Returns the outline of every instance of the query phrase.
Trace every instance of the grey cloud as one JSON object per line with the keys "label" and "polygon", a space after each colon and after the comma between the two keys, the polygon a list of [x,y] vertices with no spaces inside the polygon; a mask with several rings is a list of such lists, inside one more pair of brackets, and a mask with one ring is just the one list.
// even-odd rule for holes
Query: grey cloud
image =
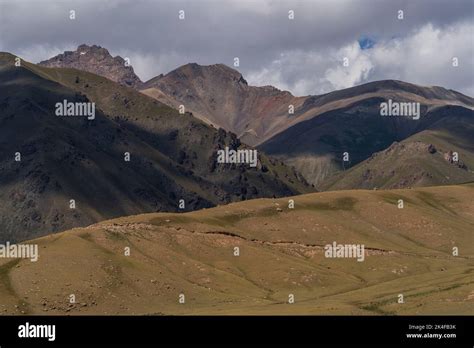
{"label": "grey cloud", "polygon": [[[317,75],[324,83],[322,75],[334,61],[333,54],[354,43],[362,35],[370,35],[380,41],[386,41],[395,37],[405,37],[428,23],[441,29],[463,22],[472,22],[473,4],[470,0],[382,0],[288,1],[222,0],[180,1],[148,0],[70,1],[42,0],[28,1],[0,0],[1,11],[0,30],[0,49],[23,55],[35,63],[65,49],[72,49],[83,43],[98,44],[109,49],[111,53],[129,56],[141,78],[145,80],[189,62],[204,64],[224,63],[231,66],[233,57],[238,56],[241,62],[239,70],[245,75],[265,77],[272,74],[271,70],[265,75],[263,70],[278,66],[273,63],[283,55],[299,58],[303,61],[286,62],[281,68],[281,84],[287,86],[306,85],[308,90],[299,87],[300,93],[316,93],[309,88],[315,88],[311,81],[301,81],[300,71],[307,71],[306,75]],[[405,11],[405,18],[402,22],[395,18],[399,8]],[[312,52],[318,52],[319,67],[310,60]],[[77,20],[69,20],[68,15],[70,8],[76,10]],[[372,77],[383,77],[384,73],[377,66]],[[178,21],[178,12],[185,9],[186,17],[184,21]],[[291,21],[287,18],[289,8],[295,11],[295,20]],[[273,80],[268,78],[258,83],[267,84]],[[467,89],[464,82],[460,88]]]}

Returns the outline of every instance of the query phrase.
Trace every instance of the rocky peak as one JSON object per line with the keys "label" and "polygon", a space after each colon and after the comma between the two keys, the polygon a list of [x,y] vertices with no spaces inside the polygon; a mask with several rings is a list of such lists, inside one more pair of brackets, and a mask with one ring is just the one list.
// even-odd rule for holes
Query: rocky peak
{"label": "rocky peak", "polygon": [[125,59],[119,56],[113,57],[106,48],[96,45],[90,46],[82,43],[75,51],[67,51],[48,60],[40,62],[40,65],[48,67],[71,68],[90,72],[102,76],[126,86],[135,88],[139,88],[142,83],[138,76],[135,74],[132,66],[127,66]]}

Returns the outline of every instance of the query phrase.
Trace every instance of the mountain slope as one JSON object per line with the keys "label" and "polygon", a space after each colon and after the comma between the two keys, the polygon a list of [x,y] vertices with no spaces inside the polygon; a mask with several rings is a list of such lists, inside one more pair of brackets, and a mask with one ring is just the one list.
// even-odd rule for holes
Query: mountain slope
{"label": "mountain slope", "polygon": [[[379,314],[471,314],[474,310],[473,296],[474,246],[473,240],[474,208],[472,201],[474,187],[469,185],[383,191],[343,191],[319,193],[291,197],[295,202],[295,209],[288,209],[288,198],[252,200],[178,215],[159,213],[125,217],[31,241],[38,244],[40,252],[38,261],[0,259],[0,312],[8,314],[163,314],[167,315],[192,314],[326,314]],[[363,244],[365,248],[364,261],[360,262],[353,258],[325,258],[324,246],[334,242],[344,244]],[[69,304],[69,294],[76,294],[76,304]],[[405,201],[404,209],[396,208],[399,198]],[[459,247],[459,256],[452,256],[453,247]],[[404,304],[397,304],[399,294],[404,295]],[[295,303],[288,303],[289,294],[294,294]],[[180,294],[184,295],[185,303],[179,303]],[[239,247],[239,256],[235,256],[235,247]],[[130,247],[130,257],[123,252]]]}
{"label": "mountain slope", "polygon": [[[320,188],[327,190],[359,188],[397,188],[419,186],[428,186],[454,184],[474,181],[474,127],[472,111],[463,108],[447,106],[437,111],[444,112],[448,115],[424,130],[409,137],[399,143],[395,142],[388,148],[372,155],[366,160],[344,172],[329,178],[321,183]],[[454,154],[458,156],[457,162]]]}
{"label": "mountain slope", "polygon": [[[262,154],[258,155],[259,163],[255,169],[243,164],[218,164],[216,151],[226,146],[236,149],[244,148],[233,134],[211,128],[188,114],[184,115],[134,90],[93,74],[77,70],[40,67],[23,61],[21,67],[14,67],[15,57],[1,52],[0,57],[0,201],[0,241],[17,241],[77,226],[82,226],[108,218],[153,211],[178,211],[179,199],[185,200],[185,211],[251,198],[279,196],[309,191],[309,186],[280,162],[269,159]],[[84,117],[55,117],[55,104],[64,100],[75,102],[96,102],[95,120],[88,120]],[[14,161],[16,151],[21,153],[21,162]],[[70,209],[70,199],[76,200],[76,209]],[[126,152],[130,153],[130,162],[123,160]]]}
{"label": "mountain slope", "polygon": [[[268,153],[276,156],[286,163],[293,166],[304,175],[307,180],[321,189],[328,186],[323,182],[332,176],[369,158],[375,153],[386,149],[394,142],[400,142],[418,133],[432,129],[436,129],[438,134],[449,134],[451,145],[444,144],[446,151],[454,151],[456,144],[451,141],[462,135],[462,141],[464,145],[463,157],[469,157],[473,155],[474,139],[474,131],[472,124],[474,117],[474,113],[471,109],[461,106],[421,104],[421,116],[418,121],[408,117],[384,117],[380,115],[380,103],[388,101],[383,97],[374,97],[355,102],[347,107],[330,111],[291,127],[262,144],[259,148]],[[343,156],[346,151],[349,157],[347,162],[343,162]],[[392,165],[403,164],[402,157]],[[447,182],[434,180],[432,184],[442,184]],[[402,166],[395,170],[403,173]],[[457,183],[465,181],[451,181],[451,183]],[[404,101],[411,99],[400,99]],[[349,186],[355,188],[360,186]]]}
{"label": "mountain slope", "polygon": [[[355,176],[344,171],[367,160],[375,153],[386,150],[394,142],[402,142],[418,133],[428,131],[430,126],[437,121],[440,113],[445,113],[444,118],[449,119],[451,113],[472,113],[474,99],[455,91],[436,86],[426,87],[395,80],[377,81],[317,96],[295,97],[288,92],[279,90],[270,86],[261,87],[249,86],[239,72],[222,64],[203,66],[193,63],[180,67],[165,75],[160,75],[139,86],[143,93],[176,109],[181,105],[205,122],[235,133],[243,143],[259,146],[262,151],[276,156],[285,163],[296,168],[308,181],[319,189],[339,188],[407,187],[411,185],[435,185],[471,181],[472,166],[467,166],[465,172],[461,172],[443,162],[435,163],[436,156],[429,156],[421,161],[415,160],[426,153],[417,145],[407,146],[419,154],[410,158],[408,149],[397,161],[393,156],[390,160],[390,177],[372,161],[365,162],[363,171]],[[380,103],[388,101],[420,103],[423,119],[419,121],[401,117],[380,117]],[[450,130],[438,129],[437,135],[447,131],[453,139],[462,127],[457,126]],[[471,157],[472,140],[466,140],[468,147],[463,150],[463,157]],[[456,148],[455,143],[442,144],[448,153]],[[349,155],[349,161],[342,163],[342,156],[346,151]],[[468,127],[468,139],[473,137],[472,128]],[[439,171],[432,169],[441,164],[445,168]],[[443,122],[444,127],[450,127],[449,122]],[[412,166],[408,167],[402,164],[412,162]],[[347,173],[349,178],[340,181]],[[290,108],[294,108],[294,113],[289,113]],[[466,115],[468,125],[470,115]]]}
{"label": "mountain slope", "polygon": [[134,72],[133,67],[126,64],[126,62],[121,56],[112,57],[107,49],[94,45],[90,46],[84,44],[79,46],[75,51],[67,51],[45,61],[40,62],[39,65],[47,67],[65,68],[74,68],[80,70],[87,71],[102,76],[126,86],[137,88],[141,86],[142,82]]}
{"label": "mountain slope", "polygon": [[176,108],[182,104],[197,117],[206,122],[233,132],[245,143],[253,145],[265,138],[281,122],[286,122],[288,113],[288,105],[292,104],[296,107],[302,105],[304,98],[296,98],[286,91],[281,91],[271,86],[259,87],[249,86],[246,81],[239,72],[222,64],[203,66],[193,63],[182,66],[163,76],[159,76],[148,81],[142,86],[142,92]]}
{"label": "mountain slope", "polygon": [[[416,161],[417,156],[406,155],[390,159],[390,173],[395,172],[400,174],[383,179],[387,172],[373,167],[374,162],[367,162],[359,180],[350,177],[338,186],[333,183],[346,175],[340,171],[366,160],[376,152],[387,149],[393,142],[400,142],[416,133],[425,131],[444,113],[445,122],[438,123],[438,134],[448,132],[452,138],[467,124],[463,157],[471,157],[474,144],[474,133],[470,125],[473,119],[474,100],[460,93],[440,87],[424,87],[394,80],[378,81],[318,96],[296,97],[269,87],[249,87],[238,72],[222,65],[206,66],[188,64],[164,76],[160,76],[144,84],[143,92],[174,107],[180,103],[203,119],[236,132],[242,141],[251,144],[257,144],[265,152],[279,157],[283,162],[296,168],[308,181],[319,189],[345,188],[402,187],[413,185],[434,185],[460,183],[473,180],[472,171],[474,166],[468,166],[464,172],[457,170],[445,161],[439,162],[447,168],[433,171],[439,164],[431,161]],[[424,119],[420,121],[400,118],[384,118],[380,116],[380,104],[389,100],[420,103]],[[443,145],[447,152],[456,150],[453,143]],[[348,152],[350,158],[346,164],[341,161],[344,152]],[[287,113],[289,105],[294,106],[294,114]],[[410,161],[415,164],[409,168],[401,165]],[[459,120],[457,113],[463,114],[464,121]],[[449,122],[460,122],[456,128]]]}
{"label": "mountain slope", "polygon": [[[243,142],[252,145],[259,145],[298,123],[309,120],[321,114],[346,108],[358,102],[364,103],[367,99],[378,98],[419,102],[430,108],[447,105],[459,105],[474,108],[474,100],[457,92],[438,87],[424,87],[394,80],[378,81],[318,96],[295,97],[286,91],[282,91],[270,86],[261,87],[249,86],[241,74],[237,71],[221,64],[202,66],[194,63],[182,66],[165,75],[161,75],[146,82],[142,87],[142,92],[176,108],[181,105],[203,120],[236,133]],[[290,114],[290,106],[295,110]]]}

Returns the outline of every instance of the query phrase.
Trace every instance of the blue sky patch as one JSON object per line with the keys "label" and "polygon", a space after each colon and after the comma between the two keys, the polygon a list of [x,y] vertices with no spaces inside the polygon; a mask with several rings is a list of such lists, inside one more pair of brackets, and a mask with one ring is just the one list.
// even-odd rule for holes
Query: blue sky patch
{"label": "blue sky patch", "polygon": [[375,44],[376,43],[375,40],[367,36],[361,36],[358,41],[360,48],[363,50],[372,48]]}

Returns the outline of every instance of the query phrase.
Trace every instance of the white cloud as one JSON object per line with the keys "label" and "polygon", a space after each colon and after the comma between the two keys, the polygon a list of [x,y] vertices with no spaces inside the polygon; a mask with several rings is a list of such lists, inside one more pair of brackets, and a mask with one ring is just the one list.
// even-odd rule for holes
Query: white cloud
{"label": "white cloud", "polygon": [[38,44],[27,47],[20,48],[18,51],[12,53],[16,54],[23,59],[30,62],[37,63],[41,61],[46,60],[52,57],[62,53],[65,51],[69,51],[77,49],[77,45],[63,45],[59,46],[53,45],[42,45]]}
{"label": "white cloud", "polygon": [[266,67],[260,70],[251,71],[244,76],[250,84],[259,86],[266,85],[272,85],[280,89],[289,91],[296,95],[304,95],[333,90],[334,88],[325,77],[324,72],[332,65],[326,56],[314,51],[308,51],[296,50],[282,53]]}
{"label": "white cloud", "polygon": [[[366,1],[340,0],[261,0],[201,0],[157,1],[118,0],[97,2],[92,0],[0,0],[0,48],[34,62],[46,59],[63,51],[75,49],[80,43],[96,44],[109,49],[112,54],[130,57],[135,70],[143,81],[189,62],[204,64],[224,63],[231,66],[233,57],[240,56],[241,62],[240,69],[249,83],[260,85],[270,84],[298,95],[318,94],[374,80],[387,79],[398,79],[423,85],[440,85],[474,95],[474,57],[472,0],[388,0]],[[377,43],[372,49],[361,50],[355,40],[364,36],[375,36]],[[399,8],[404,8],[406,20],[402,21],[395,19]],[[186,10],[186,21],[178,20],[177,11],[182,8]],[[72,21],[67,17],[71,7],[77,11],[77,19]],[[460,66],[454,69],[450,64],[453,56],[459,57]],[[295,9],[295,20],[288,21],[288,9]],[[350,58],[349,67],[342,67],[343,56]]]}
{"label": "white cloud", "polygon": [[[474,90],[474,43],[473,39],[474,29],[474,23],[459,23],[459,24],[441,29],[435,27],[431,24],[427,24],[416,31],[410,36],[403,39],[397,39],[377,45],[371,53],[371,59],[378,68],[373,77],[378,78],[385,76],[424,85],[437,85],[463,91],[472,95]],[[453,57],[457,57],[459,61],[459,67],[453,67],[452,62]]]}
{"label": "white cloud", "polygon": [[143,82],[149,79],[158,75],[163,72],[160,65],[161,59],[155,55],[138,52],[127,50],[121,50],[110,54],[115,55],[119,55],[124,58],[126,57],[130,59],[130,63],[132,66],[136,75],[138,75]]}
{"label": "white cloud", "polygon": [[[448,27],[438,28],[429,23],[416,29],[404,37],[377,42],[373,48],[365,50],[360,49],[358,42],[352,42],[338,49],[322,51],[288,51],[283,53],[267,67],[258,71],[249,71],[247,78],[249,83],[259,85],[272,84],[281,89],[289,90],[296,95],[321,94],[337,89],[346,88],[370,81],[388,79],[396,79],[423,85],[437,85],[461,91],[470,95],[474,95],[474,45],[473,41],[474,23],[463,22]],[[459,67],[452,67],[452,57],[457,57],[459,61]],[[349,66],[344,68],[343,63],[344,56],[349,59]]]}
{"label": "white cloud", "polygon": [[[366,81],[373,66],[369,55],[360,48],[359,44],[356,42],[348,46],[342,48],[337,54],[340,61],[337,67],[328,69],[325,73],[325,77],[334,89],[340,89],[356,85]],[[346,58],[348,66],[343,66]]]}

